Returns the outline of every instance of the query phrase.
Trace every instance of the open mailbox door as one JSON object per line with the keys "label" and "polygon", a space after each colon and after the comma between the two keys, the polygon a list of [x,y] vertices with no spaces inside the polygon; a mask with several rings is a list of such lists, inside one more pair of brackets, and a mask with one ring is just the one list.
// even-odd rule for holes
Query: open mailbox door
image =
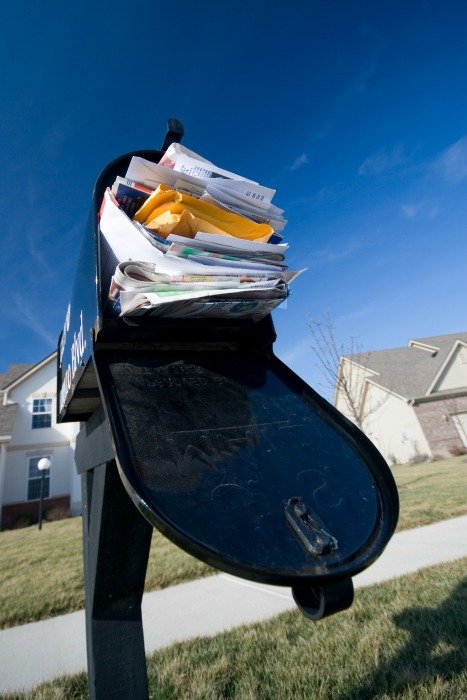
{"label": "open mailbox door", "polygon": [[[308,618],[315,620],[350,606],[353,597],[352,576],[371,564],[381,553],[395,530],[398,514],[398,495],[389,467],[368,438],[273,355],[275,332],[270,315],[257,322],[247,319],[175,319],[155,317],[124,318],[106,315],[106,297],[109,286],[107,252],[99,230],[99,209],[105,191],[118,175],[124,176],[132,153],[113,161],[97,180],[73,293],[59,347],[58,376],[59,420],[84,421],[77,443],[76,462],[83,479],[85,569],[88,663],[93,680],[90,697],[106,697],[117,685],[123,694],[127,687],[139,697],[129,680],[122,679],[122,666],[128,666],[128,644],[124,653],[119,645],[123,625],[132,621],[133,661],[145,676],[140,607],[152,525],[189,553],[222,570],[251,580],[292,587],[296,604]],[[137,152],[158,163],[162,151]],[[171,140],[180,140],[182,131],[172,122]],[[116,649],[110,663],[108,649],[113,634]],[[100,654],[107,654],[104,666],[99,662]],[[143,678],[141,698],[148,691]]]}
{"label": "open mailbox door", "polygon": [[244,351],[177,351],[105,351],[95,354],[97,374],[115,448],[117,463],[126,490],[143,515],[164,534],[190,553],[223,570],[252,580],[295,587],[322,586],[350,577],[370,564],[379,554],[394,531],[397,514],[397,494],[387,465],[368,439],[272,355]]}

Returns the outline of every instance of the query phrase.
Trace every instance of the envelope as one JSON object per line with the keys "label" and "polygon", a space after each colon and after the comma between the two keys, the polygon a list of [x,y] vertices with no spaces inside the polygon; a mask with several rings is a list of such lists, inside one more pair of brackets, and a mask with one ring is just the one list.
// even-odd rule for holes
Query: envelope
{"label": "envelope", "polygon": [[249,180],[237,174],[218,167],[203,157],[178,143],[173,143],[169,147],[160,161],[160,165],[163,165],[173,169],[178,172],[205,179],[216,178],[239,180],[248,182],[253,185],[259,185],[255,181]]}
{"label": "envelope", "polygon": [[158,184],[163,183],[174,189],[181,180],[187,185],[187,189],[191,186],[192,190],[200,194],[204,191],[206,182],[195,177],[180,173],[162,165],[157,164],[138,156],[133,156],[126,174],[127,178],[149,187],[156,188]]}
{"label": "envelope", "polygon": [[267,242],[274,231],[272,227],[263,223],[259,224],[238,214],[226,210],[186,194],[174,191],[164,185],[160,185],[135,214],[134,219],[148,228],[156,231],[160,235],[165,237],[171,233],[193,238],[199,230],[209,233],[226,234],[243,239]]}

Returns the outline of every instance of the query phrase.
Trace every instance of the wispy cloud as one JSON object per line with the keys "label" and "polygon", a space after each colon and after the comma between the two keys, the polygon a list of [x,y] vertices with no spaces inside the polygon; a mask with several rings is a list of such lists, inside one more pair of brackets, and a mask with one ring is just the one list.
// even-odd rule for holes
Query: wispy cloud
{"label": "wispy cloud", "polygon": [[382,149],[365,159],[358,169],[358,174],[363,176],[376,175],[395,168],[404,163],[406,159],[403,146],[399,144],[390,149]]}
{"label": "wispy cloud", "polygon": [[312,252],[311,257],[312,260],[311,265],[322,265],[336,262],[348,257],[360,250],[374,244],[375,241],[370,242],[366,240],[355,238],[356,239],[351,239],[344,244],[339,246],[329,246]]}
{"label": "wispy cloud", "polygon": [[312,342],[310,336],[300,341],[280,355],[283,362],[288,363],[292,363],[298,360],[311,352],[311,348]]}
{"label": "wispy cloud", "polygon": [[290,170],[293,171],[309,163],[308,155],[306,153],[302,153],[301,155],[297,157],[289,167]]}
{"label": "wispy cloud", "polygon": [[[52,275],[53,271],[42,246],[40,239],[38,239],[30,231],[27,235],[27,252],[34,262],[43,272],[49,276]],[[40,273],[38,269],[36,273]]]}
{"label": "wispy cloud", "polygon": [[39,320],[37,307],[31,308],[28,304],[28,300],[17,294],[13,296],[13,304],[17,314],[17,318],[21,320],[28,328],[36,334],[51,347],[55,347],[57,338],[56,335],[51,334],[43,323]]}
{"label": "wispy cloud", "polygon": [[467,179],[467,134],[460,139],[443,150],[432,162],[431,169],[438,171],[448,180],[452,182],[457,183]]}
{"label": "wispy cloud", "polygon": [[365,317],[373,310],[373,305],[367,305],[367,306],[360,308],[338,317],[335,322],[336,324],[347,323],[350,321],[355,321]]}
{"label": "wispy cloud", "polygon": [[420,218],[424,219],[433,220],[441,213],[441,208],[436,202],[427,200],[401,205],[401,213],[408,219],[416,219]]}
{"label": "wispy cloud", "polygon": [[339,103],[348,99],[352,98],[365,92],[370,82],[375,75],[377,70],[377,61],[375,57],[369,64],[358,73],[355,76],[337,97],[336,100]]}
{"label": "wispy cloud", "polygon": [[411,219],[415,218],[417,216],[419,209],[419,204],[410,204],[408,205],[401,205],[401,210],[403,214],[404,214],[406,218]]}

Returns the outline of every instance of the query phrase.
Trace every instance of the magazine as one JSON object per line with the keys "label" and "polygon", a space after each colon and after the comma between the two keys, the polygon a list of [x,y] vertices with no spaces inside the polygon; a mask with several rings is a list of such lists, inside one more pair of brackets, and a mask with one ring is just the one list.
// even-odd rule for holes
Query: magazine
{"label": "magazine", "polygon": [[117,177],[111,191],[118,203],[121,209],[132,219],[137,210],[141,208],[146,199],[151,195],[153,190],[126,178],[121,177]]}

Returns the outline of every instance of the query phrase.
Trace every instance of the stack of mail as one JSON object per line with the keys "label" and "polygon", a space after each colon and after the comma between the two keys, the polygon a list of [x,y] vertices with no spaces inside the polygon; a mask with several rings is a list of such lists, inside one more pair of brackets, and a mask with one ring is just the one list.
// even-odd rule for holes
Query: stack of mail
{"label": "stack of mail", "polygon": [[[284,261],[288,245],[282,241],[281,233],[286,223],[281,210],[270,203],[275,191],[219,168],[179,144],[172,144],[158,164],[133,156],[125,178],[118,178],[111,190],[106,191],[101,211],[100,230],[118,263],[112,278],[109,293],[111,301],[118,304],[120,315],[157,315],[167,317],[246,317],[258,320],[269,313],[288,297],[290,282],[301,272],[289,272]],[[139,208],[132,201],[132,191]]]}

